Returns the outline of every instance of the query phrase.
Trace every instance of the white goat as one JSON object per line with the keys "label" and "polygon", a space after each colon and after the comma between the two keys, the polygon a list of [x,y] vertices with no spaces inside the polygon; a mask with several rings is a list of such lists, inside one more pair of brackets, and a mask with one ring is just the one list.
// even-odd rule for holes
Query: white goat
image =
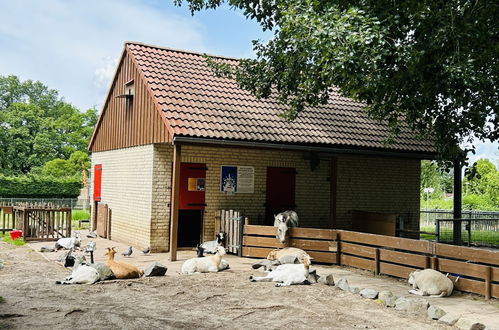
{"label": "white goat", "polygon": [[212,254],[216,254],[217,252],[217,247],[219,246],[223,246],[224,243],[226,238],[226,233],[224,232],[220,232],[216,235],[216,239],[211,241],[205,242],[200,245],[201,248],[203,248],[205,253]]}
{"label": "white goat", "polygon": [[73,249],[77,247],[80,247],[81,242],[80,240],[80,236],[77,232],[74,237],[60,238],[55,244],[55,249],[58,250],[62,248],[67,249]]}
{"label": "white goat", "polygon": [[418,270],[410,273],[408,281],[412,286],[414,290],[409,290],[410,293],[422,296],[443,297],[450,296],[452,293],[454,285],[453,286],[452,280],[447,277],[441,273],[435,270],[431,269],[425,269],[423,270]]}
{"label": "white goat", "polygon": [[225,255],[225,250],[222,246],[218,246],[216,254],[212,256],[208,256],[199,258],[191,258],[184,262],[181,269],[181,274],[192,274],[198,272],[198,273],[215,272],[219,271],[222,265],[222,256]]}
{"label": "white goat", "polygon": [[289,227],[298,227],[299,222],[297,213],[294,211],[288,210],[275,215],[274,216],[274,227],[277,227],[277,233],[276,238],[278,238],[281,243],[285,243],[286,239],[286,234]]}
{"label": "white goat", "polygon": [[72,271],[71,275],[66,278],[65,281],[56,281],[56,284],[92,284],[100,280],[100,276],[98,271],[94,268],[84,264],[84,260],[85,260],[83,256],[77,256],[75,259],[75,264]]}
{"label": "white goat", "polygon": [[271,282],[269,281],[278,282],[276,285],[278,287],[287,286],[297,284],[311,284],[308,280],[309,272],[311,261],[310,257],[305,257],[302,264],[289,264],[279,265],[275,270],[267,272],[266,276],[258,277],[250,276],[250,281],[255,282]]}

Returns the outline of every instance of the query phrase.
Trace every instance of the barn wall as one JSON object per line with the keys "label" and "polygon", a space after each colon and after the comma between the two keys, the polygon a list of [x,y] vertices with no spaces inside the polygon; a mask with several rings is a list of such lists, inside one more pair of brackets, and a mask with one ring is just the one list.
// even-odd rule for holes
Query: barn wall
{"label": "barn wall", "polygon": [[108,204],[112,212],[111,236],[113,240],[126,243],[141,248],[148,246],[151,238],[151,214],[152,210],[154,163],[154,145],[135,147],[117,150],[92,153],[92,171],[95,164],[102,164],[102,180],[101,201]]}
{"label": "barn wall", "polygon": [[357,156],[338,156],[337,193],[337,227],[343,229],[351,229],[352,210],[388,213],[409,213],[409,223],[406,229],[419,230],[419,221],[420,199],[419,195],[420,177],[420,160],[412,159],[381,157]]}
{"label": "barn wall", "polygon": [[[117,74],[110,88],[110,95],[106,102],[101,115],[95,129],[93,141],[89,149],[93,152],[112,150],[129,147],[169,141],[169,135],[166,127],[162,121],[152,99],[149,95],[147,88],[141,79],[140,74],[129,55],[126,52],[118,68]],[[134,79],[135,93],[132,106],[127,107],[127,102],[125,98],[116,98],[124,93],[125,84]]]}

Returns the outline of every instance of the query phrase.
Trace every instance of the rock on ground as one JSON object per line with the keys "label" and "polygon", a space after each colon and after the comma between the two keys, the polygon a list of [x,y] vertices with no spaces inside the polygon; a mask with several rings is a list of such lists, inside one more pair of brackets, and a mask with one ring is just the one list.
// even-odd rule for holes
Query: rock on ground
{"label": "rock on ground", "polygon": [[355,294],[359,294],[361,290],[359,289],[361,288],[355,287],[350,287],[350,289],[349,289],[351,293]]}
{"label": "rock on ground", "polygon": [[365,288],[360,291],[360,295],[365,298],[372,299],[376,299],[376,298],[378,295],[378,291],[377,291],[373,289]]}
{"label": "rock on ground", "polygon": [[461,315],[453,313],[447,313],[438,320],[439,324],[440,323],[446,324],[451,326],[455,324],[459,319]]}
{"label": "rock on ground", "polygon": [[461,318],[453,325],[460,329],[467,330],[483,330],[487,327],[481,323],[472,321],[472,320],[465,318]]}
{"label": "rock on ground", "polygon": [[167,267],[157,262],[156,262],[150,266],[146,269],[145,268],[144,275],[145,277],[158,276],[163,276],[165,275],[167,271]]}
{"label": "rock on ground", "polygon": [[92,267],[96,269],[99,274],[100,278],[100,281],[108,280],[110,279],[114,279],[115,277],[114,273],[112,271],[106,264],[102,263],[93,263],[95,264],[90,264],[90,267]]}
{"label": "rock on ground", "polygon": [[349,291],[350,289],[349,285],[347,280],[343,278],[342,278],[337,282],[336,287],[344,291]]}
{"label": "rock on ground", "polygon": [[385,307],[395,307],[395,303],[398,298],[398,297],[394,295],[391,291],[380,291],[378,295],[378,299],[384,302]]}
{"label": "rock on ground", "polygon": [[427,312],[428,316],[433,319],[436,320],[437,320],[444,316],[446,313],[444,310],[437,306],[433,305],[432,305],[428,308]]}
{"label": "rock on ground", "polygon": [[401,297],[396,300],[395,305],[395,309],[397,310],[406,311],[410,313],[427,313],[427,309],[429,304],[427,300],[423,298],[413,298]]}
{"label": "rock on ground", "polygon": [[334,278],[333,274],[331,273],[326,276],[325,276],[323,281],[322,282],[322,283],[330,286],[334,286],[335,285]]}
{"label": "rock on ground", "polygon": [[45,252],[55,252],[55,249],[53,248],[48,247],[44,246],[40,248],[40,252],[44,253]]}
{"label": "rock on ground", "polygon": [[316,269],[311,269],[308,274],[307,279],[311,284],[317,284],[321,276],[318,275]]}

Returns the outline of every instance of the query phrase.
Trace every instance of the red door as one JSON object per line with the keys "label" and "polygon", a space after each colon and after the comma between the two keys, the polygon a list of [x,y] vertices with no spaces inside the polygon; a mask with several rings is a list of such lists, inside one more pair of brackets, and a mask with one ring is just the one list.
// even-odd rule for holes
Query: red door
{"label": "red door", "polygon": [[94,173],[93,192],[93,200],[96,201],[101,201],[101,193],[102,173],[102,164],[98,164],[94,166]]}
{"label": "red door", "polygon": [[206,165],[198,163],[181,163],[180,174],[179,218],[178,231],[178,247],[195,247],[201,240],[202,227],[205,205],[205,191]]}
{"label": "red door", "polygon": [[296,206],[295,203],[295,191],[296,171],[294,168],[268,167],[267,170],[266,193],[266,225],[273,225],[274,219],[274,215],[280,212],[288,210],[294,210]]}

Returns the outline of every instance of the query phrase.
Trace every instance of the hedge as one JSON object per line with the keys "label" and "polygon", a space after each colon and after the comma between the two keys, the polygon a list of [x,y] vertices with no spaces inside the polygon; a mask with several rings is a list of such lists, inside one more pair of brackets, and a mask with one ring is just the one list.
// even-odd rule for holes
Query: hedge
{"label": "hedge", "polygon": [[72,178],[56,178],[48,176],[31,175],[19,176],[6,176],[0,175],[0,197],[7,198],[19,197],[26,198],[75,198],[79,196],[82,185],[78,177]]}

